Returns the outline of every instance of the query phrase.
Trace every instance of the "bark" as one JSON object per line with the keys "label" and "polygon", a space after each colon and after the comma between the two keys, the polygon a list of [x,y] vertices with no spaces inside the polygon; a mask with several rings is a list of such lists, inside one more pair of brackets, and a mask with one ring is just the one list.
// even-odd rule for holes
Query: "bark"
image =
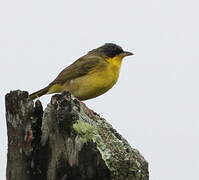
{"label": "bark", "polygon": [[7,163],[6,176],[7,180],[148,180],[148,163],[136,149],[130,147],[127,141],[104,119],[88,108],[81,102],[76,99],[68,92],[64,92],[61,94],[54,95],[44,111],[41,103],[38,99],[35,103],[28,100],[28,92],[18,90],[8,93],[5,98],[6,104],[6,118],[7,124],[8,146]]}

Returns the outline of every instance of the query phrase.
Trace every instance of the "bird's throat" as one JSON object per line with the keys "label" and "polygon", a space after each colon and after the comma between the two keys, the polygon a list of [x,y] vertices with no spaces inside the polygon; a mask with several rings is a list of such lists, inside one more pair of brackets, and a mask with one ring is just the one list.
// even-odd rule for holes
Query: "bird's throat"
{"label": "bird's throat", "polygon": [[116,57],[106,59],[109,64],[116,68],[120,69],[123,58],[124,57],[118,56],[114,56]]}

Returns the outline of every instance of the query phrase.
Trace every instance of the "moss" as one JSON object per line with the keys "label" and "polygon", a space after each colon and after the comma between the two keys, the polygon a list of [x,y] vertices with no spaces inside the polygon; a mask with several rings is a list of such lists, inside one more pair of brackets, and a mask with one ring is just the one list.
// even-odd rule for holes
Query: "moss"
{"label": "moss", "polygon": [[97,129],[93,126],[90,124],[89,123],[78,120],[74,125],[73,123],[73,127],[76,132],[77,132],[80,137],[80,140],[84,143],[91,141],[94,141],[95,137],[97,133]]}

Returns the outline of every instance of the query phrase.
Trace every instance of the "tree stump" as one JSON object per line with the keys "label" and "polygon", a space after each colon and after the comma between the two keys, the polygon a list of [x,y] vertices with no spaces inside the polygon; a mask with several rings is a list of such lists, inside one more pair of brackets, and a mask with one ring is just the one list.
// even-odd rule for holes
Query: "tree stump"
{"label": "tree stump", "polygon": [[54,95],[44,111],[41,103],[38,99],[35,103],[28,100],[28,92],[17,90],[9,93],[5,96],[8,145],[7,163],[6,176],[7,180],[149,180],[148,169],[148,163],[136,149],[130,147],[127,141],[105,120],[88,108],[81,102],[75,98],[68,92],[64,92],[61,94]]}

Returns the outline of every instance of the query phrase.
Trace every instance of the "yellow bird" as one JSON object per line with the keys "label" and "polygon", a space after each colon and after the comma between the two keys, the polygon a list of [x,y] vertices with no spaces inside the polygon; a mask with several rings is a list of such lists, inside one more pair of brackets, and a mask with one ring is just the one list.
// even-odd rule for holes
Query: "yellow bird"
{"label": "yellow bird", "polygon": [[124,57],[128,56],[133,55],[133,53],[125,51],[119,46],[115,44],[111,43],[107,43],[102,46],[97,48],[90,51],[84,56],[80,58],[70,65],[63,70],[48,86],[32,94],[28,98],[32,100],[39,97],[45,94],[58,93],[64,91],[69,91],[76,97],[80,100],[85,100],[89,99],[94,98],[103,94],[113,87],[113,85],[117,82],[119,74],[122,61]]}

